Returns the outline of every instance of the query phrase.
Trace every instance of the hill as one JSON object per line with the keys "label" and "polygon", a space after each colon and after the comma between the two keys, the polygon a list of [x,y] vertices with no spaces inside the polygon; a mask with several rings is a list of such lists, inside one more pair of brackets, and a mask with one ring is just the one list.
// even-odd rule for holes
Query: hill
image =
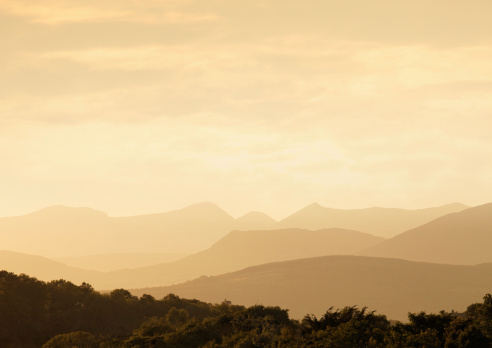
{"label": "hill", "polygon": [[446,214],[461,211],[469,207],[459,203],[454,203],[438,207],[412,210],[391,208],[343,209],[338,209],[326,208],[316,203],[308,206],[280,221],[275,226],[275,228],[294,228],[317,229],[335,227],[356,230],[388,238],[428,222]]}
{"label": "hill", "polygon": [[[203,276],[216,275],[239,270],[251,266],[271,262],[326,255],[353,254],[358,251],[379,243],[385,239],[355,231],[336,229],[313,231],[297,229],[248,231],[232,231],[225,237],[208,249],[188,256],[173,262],[162,263],[150,266],[104,272],[89,271],[73,267],[38,256],[19,253],[5,252],[0,259],[1,268],[10,272],[23,273],[29,274],[45,281],[62,278],[76,283],[85,282],[89,283],[97,289],[131,288],[170,285],[194,279]],[[90,261],[83,258],[85,264]],[[95,256],[94,263],[99,259]],[[107,257],[103,255],[100,259]]]}
{"label": "hill", "polygon": [[117,287],[133,287],[167,285],[174,284],[189,280],[205,275],[216,275],[239,270],[246,267],[271,262],[326,255],[352,254],[369,246],[378,244],[385,239],[355,231],[336,229],[330,229],[314,231],[295,229],[287,229],[285,230],[244,231],[233,231],[205,251],[194,254],[174,262],[108,273],[105,279],[106,289]]}
{"label": "hill", "polygon": [[68,280],[76,284],[80,284],[83,282],[89,282],[98,283],[103,276],[103,274],[99,272],[86,270],[68,266],[60,262],[57,262],[40,256],[1,250],[0,253],[0,270],[6,270],[6,271],[20,274],[23,273],[41,280],[46,281],[61,279]]}
{"label": "hill", "polygon": [[476,264],[488,262],[492,262],[492,253],[490,249],[492,242],[492,202],[462,211],[444,216],[426,224],[408,231],[384,242],[359,253],[361,255],[381,257],[395,257],[410,260],[454,264]]}
{"label": "hill", "polygon": [[492,292],[492,263],[475,266],[464,266],[421,263],[395,259],[349,256],[327,256],[322,257],[273,263],[248,268],[240,271],[213,277],[204,277],[174,286],[130,290],[135,295],[148,294],[160,298],[170,293],[189,298],[194,298],[208,302],[219,303],[226,299],[235,304],[248,305],[260,304],[291,309],[289,313],[294,318],[299,318],[307,313],[312,313],[318,316],[332,306],[340,308],[349,305],[366,306],[370,309],[394,319],[406,321],[408,312],[451,310],[464,311],[470,303],[479,302],[486,292]]}
{"label": "hill", "polygon": [[117,270],[149,266],[161,263],[172,262],[187,256],[185,254],[163,253],[115,253],[113,254],[100,254],[90,255],[74,256],[53,258],[54,261],[58,261],[72,267],[99,271],[102,272],[108,272]]}

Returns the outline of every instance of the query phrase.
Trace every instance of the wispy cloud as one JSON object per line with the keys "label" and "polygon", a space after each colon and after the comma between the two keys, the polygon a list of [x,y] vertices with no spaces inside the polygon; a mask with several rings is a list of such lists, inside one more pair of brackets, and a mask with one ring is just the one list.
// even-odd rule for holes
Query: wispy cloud
{"label": "wispy cloud", "polygon": [[25,18],[32,22],[47,25],[58,25],[68,23],[98,22],[102,21],[117,22],[165,23],[182,24],[216,21],[220,18],[212,13],[205,13],[185,12],[168,4],[175,5],[181,3],[177,1],[171,2],[151,2],[149,7],[145,6],[134,6],[130,3],[126,2],[119,3],[115,2],[96,2],[92,1],[81,3],[75,3],[72,1],[63,0],[42,2],[26,0],[21,1],[11,0],[3,0],[0,4],[0,11],[8,14]]}
{"label": "wispy cloud", "polygon": [[25,1],[5,0],[0,3],[0,11],[6,13],[16,16],[24,17],[33,22],[37,23],[54,25],[63,23],[108,20],[120,20],[131,15],[131,11],[110,11],[99,8],[81,6],[73,3],[60,1],[45,2],[31,1]]}
{"label": "wispy cloud", "polygon": [[[160,117],[181,117],[196,113],[220,113],[230,118],[254,120],[273,127],[311,132],[321,124],[331,124],[336,121],[336,127],[341,134],[366,131],[365,125],[351,120],[373,119],[387,122],[380,135],[388,130],[387,125],[397,124],[410,118],[414,120],[428,120],[431,115],[441,114],[443,119],[466,113],[471,117],[478,117],[492,108],[492,101],[486,97],[492,77],[491,49],[487,47],[458,48],[438,50],[425,46],[374,46],[318,41],[317,46],[307,39],[302,42],[269,44],[195,44],[142,46],[129,48],[103,48],[57,51],[27,55],[37,69],[46,69],[46,85],[59,87],[41,95],[14,92],[0,104],[4,118],[15,119],[5,115],[16,114],[18,119],[34,117],[51,122],[64,119],[79,123],[91,122],[95,119],[117,122],[142,121]],[[54,76],[48,73],[55,68],[65,73]],[[33,78],[28,78],[25,83],[33,84]],[[379,133],[378,127],[371,127],[373,132]],[[70,91],[71,86],[79,86],[83,85]]]}

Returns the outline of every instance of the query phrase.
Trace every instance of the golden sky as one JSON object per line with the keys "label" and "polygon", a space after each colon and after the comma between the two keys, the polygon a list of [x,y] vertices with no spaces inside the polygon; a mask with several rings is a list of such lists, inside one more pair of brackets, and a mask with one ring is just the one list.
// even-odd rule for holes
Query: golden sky
{"label": "golden sky", "polygon": [[261,210],[279,219],[315,201],[325,206],[343,208],[378,206],[412,208],[439,205],[456,201],[475,206],[492,200],[492,0],[408,0],[314,0],[310,1],[268,0],[148,0],[136,1],[0,0],[0,217],[25,213],[53,204],[89,206],[115,216],[165,211],[204,201],[213,201],[236,217],[250,210]]}

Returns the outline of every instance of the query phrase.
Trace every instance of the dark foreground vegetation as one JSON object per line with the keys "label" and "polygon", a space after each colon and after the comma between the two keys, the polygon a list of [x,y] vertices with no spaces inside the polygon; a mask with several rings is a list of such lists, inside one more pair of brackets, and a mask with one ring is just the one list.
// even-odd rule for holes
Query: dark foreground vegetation
{"label": "dark foreground vegetation", "polygon": [[490,347],[492,343],[492,298],[490,294],[485,295],[483,303],[471,304],[465,313],[448,312],[409,314],[409,323],[391,322],[384,316],[354,306],[337,310],[329,309],[320,319],[308,314],[300,321],[289,319],[287,310],[275,307],[254,306],[247,308],[226,303],[214,305],[195,300],[182,299],[171,294],[158,301],[148,294],[138,298],[123,289],[115,290],[108,294],[101,294],[85,283],[79,286],[63,280],[54,281],[46,283],[27,276],[0,271],[0,347],[171,347],[175,348],[208,347],[365,347]]}

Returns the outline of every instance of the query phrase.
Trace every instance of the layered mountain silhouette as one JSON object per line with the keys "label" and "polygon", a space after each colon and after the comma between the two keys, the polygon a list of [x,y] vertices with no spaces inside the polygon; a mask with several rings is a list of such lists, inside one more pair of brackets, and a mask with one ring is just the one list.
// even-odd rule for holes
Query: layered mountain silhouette
{"label": "layered mountain silhouette", "polygon": [[82,256],[92,254],[129,253],[174,253],[189,254],[204,250],[232,230],[255,230],[295,228],[314,230],[328,228],[340,228],[360,231],[381,236],[391,236],[415,227],[448,213],[462,210],[467,207],[458,203],[447,205],[442,207],[414,210],[375,208],[347,210],[325,208],[315,203],[278,222],[262,212],[251,212],[242,217],[235,219],[213,203],[200,203],[182,209],[164,213],[124,217],[109,217],[105,213],[88,208],[72,208],[61,206],[50,207],[27,215],[4,218],[0,218],[0,245],[7,250],[52,257]]}
{"label": "layered mountain silhouette", "polygon": [[451,310],[464,311],[470,303],[481,302],[482,297],[492,289],[492,263],[475,266],[462,266],[414,262],[396,259],[348,256],[327,256],[321,257],[273,263],[247,268],[237,272],[211,277],[204,277],[178,285],[156,288],[135,289],[130,291],[135,295],[149,294],[157,298],[173,293],[185,298],[193,298],[214,303],[219,303],[226,299],[234,303],[248,306],[258,304],[288,308],[292,317],[299,318],[307,313],[312,313],[318,316],[331,307],[339,308],[352,305],[365,306],[387,316],[391,319],[406,321],[408,312]]}
{"label": "layered mountain silhouette", "polygon": [[153,286],[174,284],[193,279],[205,275],[216,275],[239,270],[246,267],[271,262],[326,255],[349,255],[373,245],[377,244],[385,239],[356,231],[337,229],[330,229],[314,231],[297,229],[286,229],[284,230],[243,231],[233,231],[216,243],[209,249],[186,257],[175,262],[161,264],[152,266],[112,272],[108,274],[104,281],[106,288],[123,287],[130,287]]}
{"label": "layered mountain silhouette", "polygon": [[340,209],[326,208],[316,203],[314,203],[280,221],[276,224],[276,228],[286,228],[293,227],[311,229],[317,229],[334,227],[350,229],[356,230],[388,238],[428,222],[446,214],[457,212],[467,209],[468,207],[459,203],[454,203],[438,207],[412,210],[389,208],[346,209]]}
{"label": "layered mountain silhouette", "polygon": [[359,253],[361,255],[396,258],[419,261],[454,264],[467,264],[471,265],[488,262],[492,262],[492,202],[459,212],[443,216],[419,227],[410,230],[384,242]]}
{"label": "layered mountain silhouette", "polygon": [[206,249],[230,231],[236,229],[263,228],[269,220],[267,216],[250,215],[237,220],[212,203],[201,203],[182,209],[164,213],[125,217],[110,217],[99,211],[87,208],[72,208],[61,206],[50,207],[27,215],[4,218],[0,218],[0,244],[4,249],[32,254],[54,257],[75,256],[94,254],[141,252],[148,253],[191,253]]}
{"label": "layered mountain silhouette", "polygon": [[[83,280],[98,289],[131,288],[168,285],[175,284],[193,279],[204,275],[210,276],[239,270],[249,266],[271,262],[325,255],[342,254],[351,254],[381,242],[383,238],[355,231],[336,229],[313,231],[297,229],[288,229],[284,230],[240,231],[231,232],[207,250],[185,257],[177,261],[149,266],[102,273],[98,272],[85,272]],[[33,255],[14,253],[18,267],[13,262],[3,262],[0,258],[0,263],[7,271],[16,272],[24,272],[43,280],[48,280],[60,278],[76,282],[81,280],[79,270],[56,262],[47,263],[45,257],[40,269],[32,266]],[[61,270],[60,275],[53,278],[45,278],[46,275],[54,275]],[[70,277],[70,269],[77,277]],[[10,265],[10,269],[3,265]]]}

